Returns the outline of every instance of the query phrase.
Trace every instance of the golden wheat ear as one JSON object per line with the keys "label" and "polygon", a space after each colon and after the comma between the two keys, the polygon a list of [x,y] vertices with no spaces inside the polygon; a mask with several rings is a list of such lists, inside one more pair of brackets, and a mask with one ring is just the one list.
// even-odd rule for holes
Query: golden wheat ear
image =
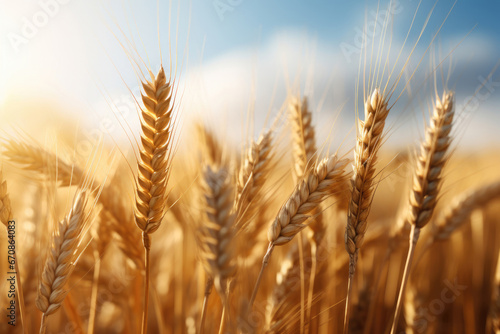
{"label": "golden wheat ear", "polygon": [[346,249],[351,259],[349,274],[354,275],[357,257],[359,250],[363,243],[363,239],[367,228],[367,220],[370,210],[374,188],[373,183],[375,176],[375,167],[377,160],[377,154],[382,142],[383,131],[389,111],[387,99],[376,89],[365,103],[365,120],[359,120],[356,147],[354,153],[353,174],[351,180],[351,197],[348,214],[347,225],[345,235],[345,243]]}
{"label": "golden wheat ear", "polygon": [[307,226],[305,223],[310,217],[308,213],[312,211],[326,198],[333,195],[338,189],[338,187],[347,176],[345,169],[350,160],[345,159],[340,159],[333,155],[320,161],[306,176],[298,185],[285,203],[281,208],[278,214],[268,230],[268,239],[271,247],[282,245],[287,243],[293,239],[299,232]]}
{"label": "golden wheat ear", "polygon": [[172,85],[166,79],[165,73],[162,66],[155,78],[151,73],[152,80],[141,83],[143,87],[142,99],[143,103],[141,123],[141,141],[142,147],[138,164],[138,170],[135,215],[136,224],[142,230],[145,235],[155,232],[159,227],[165,212],[166,202],[166,187],[170,171],[172,153],[170,149],[173,121]]}
{"label": "golden wheat ear", "polygon": [[[232,210],[234,203],[234,192],[230,176],[226,168],[206,166],[203,171],[202,187],[202,192],[203,200],[202,205],[204,213],[203,223],[200,227],[200,255],[208,275],[207,286],[213,282],[217,291],[221,298],[223,306],[223,312],[220,327],[221,333],[226,328],[229,317],[230,309],[229,301],[230,283],[236,272],[236,262],[234,249],[235,233],[236,229],[234,225],[236,217]],[[202,314],[206,310],[202,309]]]}
{"label": "golden wheat ear", "polygon": [[369,98],[365,101],[364,112],[364,120],[359,120],[357,132],[356,145],[354,153],[353,174],[351,180],[351,197],[348,208],[347,223],[344,237],[345,247],[349,255],[349,266],[348,287],[345,310],[344,323],[344,334],[348,330],[350,306],[350,297],[352,289],[352,283],[356,268],[359,249],[361,248],[368,225],[367,221],[371,205],[374,192],[375,167],[377,162],[378,152],[383,140],[383,132],[386,120],[390,110],[388,103],[387,97],[383,96],[378,89],[375,89]]}
{"label": "golden wheat ear", "polygon": [[301,231],[307,226],[307,222],[310,217],[309,213],[316,209],[323,200],[331,196],[337,192],[340,184],[341,185],[348,176],[345,169],[350,160],[346,159],[340,159],[335,155],[333,155],[322,160],[308,172],[304,178],[299,183],[283,205],[268,230],[268,235],[269,245],[266,253],[263,259],[263,262],[249,302],[249,313],[255,299],[262,277],[263,272],[270,258],[275,246],[280,246],[289,242]]}
{"label": "golden wheat ear", "polygon": [[419,229],[425,226],[430,220],[437,202],[439,189],[441,184],[441,173],[448,158],[447,151],[451,143],[451,132],[454,115],[453,100],[453,93],[449,92],[444,94],[441,99],[437,99],[432,118],[426,132],[425,139],[421,146],[421,150],[417,160],[417,167],[414,176],[412,190],[410,194],[410,208],[407,219],[409,223]]}
{"label": "golden wheat ear", "polygon": [[9,161],[28,171],[44,174],[43,176],[48,176],[53,177],[57,174],[57,180],[60,186],[67,186],[79,184],[84,174],[82,170],[77,166],[72,166],[56,155],[40,147],[12,139],[3,141],[4,151]]}
{"label": "golden wheat ear", "polygon": [[136,187],[135,211],[134,211],[136,224],[142,232],[145,255],[145,269],[146,275],[144,287],[144,307],[142,325],[142,333],[147,333],[147,324],[149,293],[149,285],[150,263],[149,256],[151,244],[150,235],[159,229],[166,210],[167,196],[167,184],[171,170],[171,165],[173,153],[172,146],[172,137],[174,125],[173,113],[174,107],[172,83],[167,80],[163,66],[155,76],[150,72],[151,80],[142,83],[143,90],[141,94],[143,105],[141,109],[141,146]]}
{"label": "golden wheat ear", "polygon": [[432,236],[433,240],[445,240],[449,238],[453,232],[459,229],[467,220],[475,209],[481,208],[500,197],[500,181],[496,181],[485,185],[479,188],[468,191],[460,195],[453,199],[451,205],[447,206],[443,214],[437,222],[432,232]]}
{"label": "golden wheat ear", "polygon": [[312,124],[312,115],[306,96],[301,101],[300,97],[295,96],[290,98],[289,105],[289,109],[290,121],[292,129],[294,165],[297,178],[301,178],[307,170],[308,165],[314,162],[317,153],[315,129]]}
{"label": "golden wheat ear", "polygon": [[222,146],[221,142],[215,133],[208,126],[201,123],[196,123],[196,128],[198,144],[199,149],[203,158],[207,160],[209,164],[216,165],[221,165],[223,160],[224,154],[224,149]]}
{"label": "golden wheat ear", "polygon": [[45,333],[47,324],[46,320],[48,316],[56,312],[61,306],[68,292],[65,287],[74,269],[76,261],[80,253],[78,249],[87,229],[88,221],[89,216],[85,213],[88,194],[87,191],[83,191],[79,190],[75,196],[72,207],[68,214],[58,225],[56,230],[53,235],[51,247],[48,254],[42,274],[36,301],[37,308],[43,313],[40,334]]}
{"label": "golden wheat ear", "polygon": [[202,227],[201,243],[202,247],[201,255],[207,272],[213,279],[218,293],[225,299],[227,281],[235,272],[236,268],[234,263],[233,248],[234,224],[235,216],[231,211],[233,203],[233,189],[231,185],[228,172],[225,168],[213,168],[207,165],[203,173],[203,182],[202,186],[203,196],[203,202],[205,221]]}
{"label": "golden wheat ear", "polygon": [[445,208],[443,213],[432,227],[431,233],[418,258],[417,263],[430,248],[434,243],[449,240],[454,232],[458,231],[468,220],[474,210],[483,208],[491,202],[500,198],[500,181],[496,181],[475,189],[469,190],[453,198],[451,203]]}
{"label": "golden wheat ear", "polygon": [[267,131],[259,137],[256,142],[252,142],[245,156],[243,163],[240,168],[237,179],[236,186],[236,197],[234,209],[237,215],[237,220],[236,222],[238,230],[245,229],[248,225],[250,220],[254,215],[258,207],[255,202],[258,202],[258,196],[262,190],[264,184],[270,173],[271,163],[273,156],[273,137],[271,131]]}
{"label": "golden wheat ear", "polygon": [[449,157],[447,153],[452,139],[451,133],[454,116],[454,104],[453,99],[455,95],[451,92],[444,92],[442,98],[437,98],[435,103],[433,115],[431,117],[430,122],[426,129],[425,136],[425,140],[421,143],[420,152],[417,158],[416,168],[414,173],[407,214],[407,220],[411,227],[410,238],[410,246],[406,262],[401,286],[399,292],[394,319],[391,332],[393,334],[396,332],[405,288],[407,284],[415,248],[420,235],[420,231],[430,220],[437,204],[440,189],[442,181],[441,176],[445,165]]}
{"label": "golden wheat ear", "polygon": [[[301,179],[309,166],[316,162],[318,155],[316,144],[316,136],[314,127],[312,123],[312,113],[309,107],[308,100],[305,96],[302,100],[297,95],[290,98],[288,106],[293,140],[292,144],[295,174],[297,179]],[[322,237],[325,231],[320,206],[312,215],[316,216],[309,226],[313,232],[309,234],[312,239],[318,239],[314,242],[318,244]]]}

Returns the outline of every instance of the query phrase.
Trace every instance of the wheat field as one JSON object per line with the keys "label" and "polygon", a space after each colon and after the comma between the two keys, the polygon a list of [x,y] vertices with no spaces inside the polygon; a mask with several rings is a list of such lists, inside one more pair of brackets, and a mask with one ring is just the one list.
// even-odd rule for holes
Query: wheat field
{"label": "wheat field", "polygon": [[[120,124],[130,140],[119,144],[104,134],[92,142],[85,154],[76,154],[75,120],[61,114],[57,133],[46,131],[52,120],[31,125],[28,116],[15,132],[5,128],[0,136],[0,219],[5,228],[0,229],[1,333],[394,333],[500,333],[500,154],[495,148],[479,147],[472,152],[461,149],[460,140],[468,126],[452,83],[438,78],[446,65],[432,61],[431,86],[419,113],[426,116],[413,145],[396,148],[385,145],[399,122],[412,122],[410,118],[391,119],[390,114],[404,107],[401,95],[416,100],[406,83],[418,71],[426,72],[424,66],[415,66],[409,79],[405,75],[410,57],[422,61],[428,54],[414,55],[413,50],[420,39],[403,46],[409,57],[390,64],[390,20],[386,21],[377,51],[365,50],[361,53],[356,91],[356,110],[340,110],[356,117],[351,129],[336,129],[326,138],[319,135],[321,126],[314,109],[319,103],[294,86],[269,119],[242,142],[232,141],[224,131],[223,120],[208,122],[183,117],[183,85],[176,67],[167,61],[152,65],[130,61],[138,69],[141,91],[136,101],[139,124]],[[334,148],[339,139],[346,142]]]}

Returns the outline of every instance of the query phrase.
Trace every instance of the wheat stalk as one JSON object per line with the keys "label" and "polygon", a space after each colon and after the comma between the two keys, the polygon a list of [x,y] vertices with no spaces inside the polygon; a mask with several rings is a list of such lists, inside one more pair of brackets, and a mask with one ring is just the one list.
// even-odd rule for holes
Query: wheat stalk
{"label": "wheat stalk", "polygon": [[414,252],[421,230],[430,220],[437,202],[441,183],[441,175],[445,164],[448,159],[447,150],[451,143],[451,133],[454,114],[453,97],[453,92],[445,92],[441,99],[437,97],[432,117],[429,125],[426,129],[425,139],[421,145],[420,153],[417,159],[417,164],[413,179],[412,189],[410,195],[407,220],[411,226],[410,239],[409,238],[410,245],[403,275],[403,279],[399,292],[391,333],[395,334],[398,322],[405,289],[408,279]]}
{"label": "wheat stalk", "polygon": [[500,255],[497,260],[496,271],[492,289],[492,295],[490,307],[488,317],[488,332],[498,334],[500,333]]}
{"label": "wheat stalk", "polygon": [[384,126],[390,109],[386,98],[380,92],[376,88],[366,101],[364,107],[365,119],[358,121],[357,138],[354,154],[353,175],[351,179],[351,198],[349,205],[345,235],[345,246],[350,258],[349,265],[348,288],[345,310],[344,323],[344,333],[347,333],[349,322],[350,296],[352,288],[352,282],[355,272],[359,249],[361,248],[367,227],[367,220],[370,210],[374,190],[373,183],[375,176],[375,167],[377,160],[377,153],[382,143]]}
{"label": "wheat stalk", "polygon": [[151,81],[142,82],[143,91],[141,95],[143,103],[141,122],[141,139],[142,147],[138,164],[138,173],[136,186],[135,219],[136,224],[142,232],[143,244],[145,251],[145,267],[146,275],[144,287],[144,308],[142,326],[142,334],[147,333],[147,324],[149,292],[149,275],[150,269],[149,257],[151,242],[149,235],[159,228],[166,210],[166,188],[170,172],[172,153],[171,147],[173,124],[173,105],[172,86],[166,77],[162,66],[155,77],[150,71]]}
{"label": "wheat stalk", "polygon": [[36,301],[37,308],[43,313],[40,333],[45,333],[46,329],[46,318],[58,310],[69,291],[65,290],[65,286],[75,266],[75,262],[79,255],[78,249],[86,230],[88,219],[85,213],[85,208],[87,200],[87,195],[86,191],[79,190],[76,195],[73,201],[73,206],[68,214],[58,225],[58,227],[53,236],[51,248],[48,254],[42,274]]}
{"label": "wheat stalk", "polygon": [[203,334],[205,326],[206,313],[208,305],[208,301],[209,297],[210,296],[212,291],[213,283],[214,282],[212,277],[208,276],[206,280],[204,295],[203,303],[202,307],[200,324],[199,331],[200,334]]}

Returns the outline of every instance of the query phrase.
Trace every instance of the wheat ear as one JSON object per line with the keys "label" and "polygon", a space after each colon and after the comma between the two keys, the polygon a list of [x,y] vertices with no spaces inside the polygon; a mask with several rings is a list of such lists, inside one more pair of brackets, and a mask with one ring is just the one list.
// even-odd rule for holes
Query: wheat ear
{"label": "wheat ear", "polygon": [[53,236],[52,244],[43,270],[36,301],[37,308],[43,313],[40,334],[45,333],[46,329],[46,318],[58,310],[69,291],[65,290],[65,286],[68,281],[70,276],[74,269],[75,263],[79,255],[78,249],[86,230],[88,219],[85,213],[85,209],[87,198],[86,191],[79,191],[74,199],[72,208],[68,214],[58,225],[58,227]]}
{"label": "wheat ear", "polygon": [[79,181],[74,179],[75,176],[80,176],[84,173],[77,166],[73,166],[67,163],[52,153],[41,148],[22,142],[17,142],[13,140],[8,140],[4,142],[4,147],[5,153],[9,160],[14,163],[20,165],[23,169],[37,172],[44,171],[49,167],[54,167],[54,173],[57,165],[57,181],[60,182],[60,186],[68,186],[74,184],[78,184]]}
{"label": "wheat ear", "polygon": [[161,67],[156,77],[150,72],[151,80],[142,83],[143,90],[142,94],[141,141],[142,147],[138,164],[138,174],[136,186],[135,217],[136,224],[142,232],[145,255],[145,267],[146,275],[144,287],[144,309],[142,323],[142,334],[147,333],[147,325],[150,263],[149,256],[151,244],[150,235],[158,229],[164,216],[166,207],[166,188],[170,171],[172,152],[170,148],[172,139],[173,117],[172,85],[167,79],[163,67]]}
{"label": "wheat ear", "polygon": [[275,246],[284,245],[290,241],[302,230],[307,227],[306,222],[310,217],[309,213],[318,207],[319,204],[326,198],[333,195],[338,189],[338,185],[342,183],[347,176],[345,168],[349,162],[347,159],[338,159],[336,155],[333,155],[322,160],[301,180],[285,203],[283,205],[269,228],[268,233],[269,246],[263,260],[262,266],[249,302],[249,311],[250,311],[256,296],[263,272],[267,264]]}
{"label": "wheat ear", "polygon": [[492,201],[500,197],[500,181],[495,181],[497,182],[490,183],[479,188],[467,191],[455,197],[450,205],[446,208],[436,224],[432,225],[432,230],[430,236],[427,240],[426,244],[423,246],[419,256],[416,260],[415,267],[434,243],[437,242],[448,240],[454,232],[458,230],[469,218],[474,210],[486,206]]}
{"label": "wheat ear", "polygon": [[445,164],[448,159],[447,151],[451,143],[451,133],[454,114],[453,93],[449,92],[445,92],[441,99],[437,96],[433,114],[431,118],[429,126],[426,127],[425,139],[421,144],[420,153],[417,159],[417,164],[413,179],[412,188],[410,195],[407,220],[411,227],[409,242],[410,246],[406,262],[401,286],[399,292],[394,319],[392,326],[391,334],[395,334],[397,327],[401,310],[402,301],[410,270],[414,251],[420,234],[420,230],[430,221],[435,207],[437,203],[439,191],[441,186],[441,175]]}
{"label": "wheat ear", "polygon": [[497,182],[490,183],[477,189],[472,190],[460,195],[453,200],[451,205],[447,207],[445,212],[436,224],[436,226],[433,232],[433,240],[444,240],[449,238],[453,232],[460,228],[467,220],[475,209],[485,206],[490,202],[500,197],[500,181],[495,181]]}
{"label": "wheat ear", "polygon": [[225,168],[214,168],[207,165],[203,173],[203,182],[202,186],[203,196],[203,204],[205,215],[205,221],[202,227],[201,246],[201,254],[207,273],[214,279],[214,283],[218,293],[224,298],[227,281],[234,273],[235,269],[232,245],[233,240],[235,215],[231,213],[234,197],[229,175]]}
{"label": "wheat ear", "polygon": [[223,159],[223,148],[219,139],[216,135],[210,128],[205,125],[201,123],[196,124],[197,137],[200,149],[203,157],[208,160],[209,164],[216,165],[221,163]]}
{"label": "wheat ear", "polygon": [[243,163],[239,171],[236,186],[236,192],[235,211],[237,214],[237,225],[239,230],[244,228],[248,225],[249,221],[254,214],[257,206],[253,203],[260,191],[270,171],[272,155],[272,131],[267,131],[259,137],[257,141],[252,143],[247,152]]}
{"label": "wheat ear", "polygon": [[312,124],[312,114],[308,106],[308,101],[305,96],[301,101],[299,97],[291,97],[289,104],[290,121],[292,128],[293,150],[295,174],[300,179],[306,171],[309,164],[312,163],[316,156],[317,152],[315,134],[315,130]]}
{"label": "wheat ear", "polygon": [[[41,148],[25,143],[11,140],[5,142],[5,153],[8,157],[10,161],[20,166],[26,170],[39,173],[41,171],[49,176],[51,171],[47,171],[47,166],[53,166],[57,173],[58,181],[62,187],[79,184],[84,176],[82,169],[75,165],[70,165],[52,153]],[[135,241],[140,240],[140,234],[138,237],[130,230],[130,226],[134,224],[133,219],[129,219],[128,209],[124,204],[122,198],[112,182],[111,184],[104,187],[99,200],[101,202],[103,210],[101,212],[103,219],[109,222],[113,227],[112,229],[117,239],[119,248],[134,264],[138,268],[143,268],[143,264],[142,247]]]}
{"label": "wheat ear", "polygon": [[166,187],[168,179],[172,154],[170,149],[172,128],[173,124],[172,119],[173,106],[172,99],[172,86],[166,79],[165,73],[162,66],[156,77],[151,73],[151,81],[142,82],[143,89],[142,98],[143,104],[141,122],[141,140],[142,148],[140,154],[140,160],[138,164],[138,171],[135,216],[137,226],[143,231],[145,247],[149,247],[148,235],[156,231],[159,227],[165,212],[166,194]]}
{"label": "wheat ear", "polygon": [[473,211],[487,205],[492,201],[500,197],[500,181],[496,181],[475,189],[467,191],[455,197],[438,220],[436,224],[433,225],[431,233],[419,256],[416,261],[417,265],[428,249],[436,242],[448,240],[454,232],[458,230],[465,222],[467,222]]}
{"label": "wheat ear", "polygon": [[123,199],[117,186],[111,183],[103,188],[99,201],[102,205],[103,209],[101,212],[102,219],[107,221],[114,237],[117,245],[124,255],[129,259],[131,264],[140,270],[144,269],[144,250],[140,243],[141,238],[141,234],[134,226],[134,218],[130,208],[128,207]]}
{"label": "wheat ear", "polygon": [[326,198],[336,193],[338,186],[347,176],[345,169],[350,160],[345,159],[339,159],[334,155],[320,161],[299,183],[286,202],[281,208],[278,214],[268,230],[268,239],[271,246],[279,246],[287,243],[292,240],[294,236],[307,226],[305,223],[310,217],[309,213],[313,210]]}
{"label": "wheat ear", "polygon": [[376,88],[366,101],[364,108],[364,121],[359,119],[358,124],[356,144],[354,153],[353,174],[351,181],[351,198],[349,203],[346,229],[345,234],[345,243],[346,249],[349,255],[349,266],[348,287],[345,310],[344,323],[344,333],[347,333],[349,322],[350,296],[352,288],[352,283],[355,272],[359,249],[361,248],[367,228],[367,220],[370,210],[374,190],[373,183],[375,176],[375,167],[377,160],[378,151],[382,143],[384,126],[390,109],[386,98]]}
{"label": "wheat ear", "polygon": [[201,229],[201,255],[207,274],[212,277],[215,287],[223,302],[223,313],[221,321],[221,330],[225,327],[229,313],[228,300],[228,291],[229,281],[234,275],[236,270],[233,246],[235,227],[234,229],[235,216],[232,212],[232,208],[234,203],[234,195],[233,188],[230,182],[230,176],[225,168],[221,168],[206,166],[203,172],[203,181],[202,188],[205,219]]}

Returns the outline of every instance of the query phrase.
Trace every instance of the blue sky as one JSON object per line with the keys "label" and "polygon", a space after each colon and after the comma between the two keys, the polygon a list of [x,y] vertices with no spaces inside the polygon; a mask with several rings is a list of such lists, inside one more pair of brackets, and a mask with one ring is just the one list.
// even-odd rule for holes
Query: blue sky
{"label": "blue sky", "polygon": [[[390,1],[377,1],[283,0],[190,0],[182,0],[180,8],[181,23],[179,28],[184,34],[188,27],[189,12],[191,11],[191,36],[189,45],[192,51],[200,51],[200,45],[204,45],[204,59],[208,60],[232,49],[251,44],[257,44],[267,39],[277,31],[289,29],[306,31],[310,36],[336,44],[353,38],[355,34],[354,27],[363,27],[365,12],[371,19],[370,12],[378,10],[384,12]],[[457,1],[440,34],[443,39],[449,37],[464,36],[477,25],[472,35],[486,36],[498,41],[500,37],[500,20],[496,19],[500,11],[500,2],[493,0]],[[155,26],[156,1],[114,1],[112,6],[105,6],[112,9],[116,18],[123,19],[119,12],[125,7],[129,9],[128,16],[129,21],[132,13],[135,18],[142,25]],[[422,42],[427,43],[432,35],[456,1],[442,0],[437,3],[433,1],[422,1],[414,27],[419,28],[434,5],[436,5],[433,16]],[[395,34],[401,36],[405,34],[419,3],[417,0],[399,0],[392,3],[402,10],[394,16]],[[160,8],[162,34],[166,35],[168,23],[168,1],[161,1]],[[172,5],[174,21],[178,8],[178,2],[174,0]],[[148,41],[156,42],[154,38]]]}
{"label": "blue sky", "polygon": [[[230,1],[222,0],[218,1],[192,0],[192,33],[191,44],[198,45],[206,37],[205,54],[208,59],[233,48],[262,41],[275,32],[286,29],[303,30],[312,36],[337,44],[344,39],[354,36],[354,27],[363,25],[365,13],[377,10],[378,1],[345,1],[291,0],[287,1],[237,0],[235,5],[230,5]],[[500,22],[496,17],[500,12],[500,3],[496,1],[474,1],[470,0],[457,2],[441,33],[442,37],[465,35],[477,24],[474,34],[480,34],[498,40],[500,36]],[[409,23],[418,5],[418,0],[400,0],[394,2],[402,11],[395,16],[395,25],[401,27],[394,34],[406,33],[405,22]],[[429,31],[435,31],[455,2],[442,0],[437,3],[433,16],[435,19],[430,22]],[[434,5],[435,1],[422,1],[416,23],[417,28],[423,22],[427,14]],[[378,10],[382,11],[388,6],[388,1],[382,1]],[[216,5],[224,2],[227,7]],[[150,8],[143,8],[146,12],[150,12]],[[429,41],[425,35],[423,42]]]}
{"label": "blue sky", "polygon": [[[207,57],[232,47],[248,43],[253,43],[260,38],[264,38],[274,31],[288,28],[303,29],[313,36],[317,36],[321,39],[334,42],[350,36],[353,32],[353,25],[363,25],[365,10],[377,10],[377,1],[307,1],[301,0],[279,1],[252,1],[244,0],[231,11],[226,11],[223,16],[224,20],[220,21],[216,13],[214,2],[199,0],[193,0],[193,22],[200,20],[204,27],[203,31],[192,32],[195,40],[207,34]],[[486,1],[470,1],[458,1],[447,22],[442,34],[444,38],[450,35],[464,35],[477,24],[477,33],[488,35],[498,39],[500,35],[500,20],[496,19],[500,11],[500,3],[494,0]],[[409,1],[401,0],[397,1],[402,9],[401,17],[396,17],[396,24],[410,20],[418,4],[417,0]],[[434,15],[443,19],[443,14],[449,11],[455,1],[440,1],[436,7]],[[427,14],[434,3],[433,1],[424,1],[419,10],[421,14]],[[388,2],[381,2],[380,10],[384,9]],[[441,21],[437,20],[432,22],[435,28]],[[422,15],[417,23],[423,21],[426,15]]]}
{"label": "blue sky", "polygon": [[[201,116],[212,121],[221,119],[228,132],[239,133],[249,105],[254,105],[256,127],[262,127],[268,109],[276,111],[281,107],[290,87],[310,97],[319,124],[330,124],[337,118],[337,128],[342,128],[340,139],[347,135],[354,122],[355,81],[358,71],[357,53],[346,56],[345,47],[359,49],[359,37],[365,23],[374,24],[378,1],[258,0],[173,0],[170,14],[171,40],[173,51],[182,66],[183,112],[190,117]],[[138,55],[156,71],[160,62],[158,48],[157,17],[159,13],[163,61],[168,64],[169,1],[161,1],[158,14],[156,1],[118,0],[28,0],[20,2],[1,2],[0,7],[0,102],[4,116],[8,107],[17,106],[20,110],[26,99],[19,97],[27,93],[34,99],[50,99],[57,101],[64,113],[74,114],[84,121],[88,118],[100,119],[113,116],[113,106],[130,97],[127,87],[137,92],[137,78],[132,61],[141,62]],[[457,104],[463,105],[479,87],[500,59],[500,1],[458,1],[429,51],[427,47],[455,1],[438,1],[407,68],[409,74],[419,64],[419,69],[394,112],[393,124],[403,119],[407,128],[416,132],[409,138],[417,141],[421,117],[427,112],[434,86],[430,60],[442,61],[445,77],[451,62],[452,68],[447,86],[457,91]],[[492,90],[464,119],[464,142],[488,133],[489,142],[500,143],[494,124],[499,124],[500,86],[500,72],[496,70],[488,87]],[[395,60],[419,3],[415,0],[393,0],[394,11],[385,41],[392,35],[391,61]],[[435,1],[422,1],[397,70],[401,69]],[[31,23],[43,11],[51,13],[32,36],[13,46],[13,36],[23,37],[26,22]],[[396,132],[390,137],[396,141],[407,135],[407,131]],[[380,1],[379,14],[386,12],[389,1]],[[370,38],[367,45],[376,49],[380,40]],[[413,95],[412,104],[404,100],[410,90]],[[332,128],[324,125],[323,134],[327,135]],[[126,121],[133,124],[136,120],[133,114]],[[189,64],[185,55],[189,49]],[[188,28],[191,36],[187,44]]]}

